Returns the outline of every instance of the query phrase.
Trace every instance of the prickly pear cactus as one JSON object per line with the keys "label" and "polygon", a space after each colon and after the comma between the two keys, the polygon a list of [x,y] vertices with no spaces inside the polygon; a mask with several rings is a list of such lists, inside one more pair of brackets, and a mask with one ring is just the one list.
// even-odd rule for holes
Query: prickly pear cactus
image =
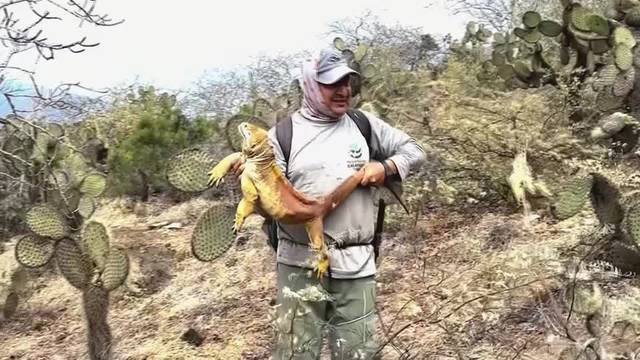
{"label": "prickly pear cactus", "polygon": [[350,67],[359,73],[360,77],[351,77],[351,84],[353,96],[357,96],[370,81],[375,78],[378,73],[377,68],[372,64],[367,62],[369,46],[363,43],[358,43],[354,45],[354,48],[349,48],[345,41],[339,37],[333,39],[333,44],[336,49],[340,51]]}
{"label": "prickly pear cactus", "polygon": [[[16,261],[23,267],[38,268],[55,262],[62,276],[74,287],[83,293],[85,313],[87,320],[88,339],[91,359],[106,359],[110,357],[111,335],[106,322],[108,309],[108,294],[122,285],[128,276],[129,262],[126,251],[113,245],[106,227],[101,223],[90,219],[94,212],[99,198],[107,188],[106,176],[89,165],[90,161],[73,145],[69,142],[64,127],[58,124],[47,124],[43,126],[26,125],[20,121],[10,125],[20,130],[7,136],[1,145],[4,151],[0,157],[5,164],[10,164],[29,181],[37,183],[43,190],[42,196],[35,196],[34,205],[26,211],[23,219],[30,231],[18,240],[13,252]],[[9,312],[16,301],[14,293],[2,310]]]}
{"label": "prickly pear cactus", "polygon": [[45,204],[37,205],[31,208],[27,213],[25,217],[25,220],[30,230],[39,236],[48,237],[55,239],[59,239],[66,235],[67,231],[65,222],[62,214],[56,210],[52,206]]}
{"label": "prickly pear cactus", "polygon": [[590,195],[593,183],[593,177],[589,175],[577,177],[568,182],[560,189],[555,197],[554,206],[554,215],[561,220],[567,219],[575,215],[582,210]]}
{"label": "prickly pear cactus", "polygon": [[198,192],[206,190],[209,186],[208,181],[209,181],[207,173],[215,164],[215,159],[207,153],[201,150],[193,148],[185,150],[177,154],[168,161],[166,171],[167,180],[173,186],[182,191],[189,192]]}
{"label": "prickly pear cactus", "polygon": [[598,173],[592,173],[593,183],[590,195],[592,207],[594,209],[596,216],[601,224],[611,225],[615,227],[619,226],[623,219],[624,215],[623,209],[621,205],[621,199],[619,190],[610,180]]}
{"label": "prickly pear cactus", "polygon": [[543,38],[555,38],[562,34],[563,30],[562,25],[552,20],[543,19],[538,12],[528,11],[522,17],[522,27],[515,28],[512,32],[504,33],[494,33],[493,38],[493,49],[490,60],[483,66],[484,70],[480,75],[484,78],[494,77],[493,71],[508,84],[513,87],[525,88],[554,82],[555,73],[561,69],[559,61],[549,56],[543,45]]}
{"label": "prickly pear cactus", "polygon": [[[532,11],[525,12],[521,18],[522,26],[515,28],[511,33],[494,35],[493,50],[490,62],[496,69],[486,71],[485,78],[493,71],[513,87],[537,87],[547,84],[555,84],[559,75],[566,73],[572,73],[578,76],[593,75],[595,80],[587,91],[595,90],[598,94],[598,106],[603,112],[621,108],[627,95],[633,90],[636,73],[635,64],[640,62],[634,59],[637,47],[633,28],[640,25],[640,6],[630,7],[615,1],[615,17],[624,18],[624,22],[609,18],[578,3],[569,1],[564,9],[561,23],[548,19],[543,19],[539,13]],[[546,49],[544,43],[549,40],[557,42],[559,53],[552,53]]]}
{"label": "prickly pear cactus", "polygon": [[630,237],[636,245],[640,246],[640,203],[634,203],[627,209],[625,219],[625,226],[628,233]]}
{"label": "prickly pear cactus", "polygon": [[[191,243],[192,254],[199,260],[207,262],[212,261],[225,253],[232,245],[236,235],[232,231],[235,219],[235,207],[231,205],[238,202],[239,193],[233,197],[213,206],[204,212],[197,221],[192,234]],[[192,192],[202,191],[210,187],[208,173],[215,163],[214,159],[204,152],[196,149],[191,149],[182,152],[173,157],[168,163],[167,176],[171,185],[183,191]]]}
{"label": "prickly pear cactus", "polygon": [[35,234],[28,234],[21,237],[17,243],[15,249],[15,256],[17,261],[22,265],[29,268],[35,268],[43,266],[49,263],[49,261],[53,258],[55,246],[53,239],[39,236]]}
{"label": "prickly pear cactus", "polygon": [[205,212],[199,218],[193,231],[191,242],[192,252],[195,257],[201,261],[211,261],[217,258],[226,252],[232,246],[235,236],[232,231],[235,217],[235,209],[231,206],[227,204],[218,204],[210,208]]}

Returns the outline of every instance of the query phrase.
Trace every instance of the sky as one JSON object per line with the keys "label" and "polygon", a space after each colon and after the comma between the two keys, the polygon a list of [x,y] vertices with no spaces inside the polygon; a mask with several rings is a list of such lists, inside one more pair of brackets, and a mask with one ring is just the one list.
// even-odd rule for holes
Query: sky
{"label": "sky", "polygon": [[[93,28],[85,26],[60,29],[58,36],[76,36],[80,33],[88,35],[88,42],[100,42],[99,46],[78,54],[58,53],[53,61],[39,60],[34,67],[41,85],[52,86],[61,82],[78,81],[83,85],[96,88],[125,84],[135,80],[168,89],[186,88],[207,71],[213,69],[229,69],[249,63],[258,54],[292,53],[302,50],[313,50],[329,44],[331,39],[324,36],[331,22],[342,18],[361,15],[370,10],[385,22],[423,27],[424,32],[439,35],[450,33],[455,37],[463,36],[465,18],[451,15],[440,0],[436,0],[433,6],[426,5],[434,0],[329,0],[310,2],[287,0],[252,1],[246,0],[211,1],[195,0],[168,1],[164,0],[98,0],[97,12],[108,13],[114,19],[124,19],[124,23],[114,27]],[[33,58],[22,57],[19,64],[34,69]]]}

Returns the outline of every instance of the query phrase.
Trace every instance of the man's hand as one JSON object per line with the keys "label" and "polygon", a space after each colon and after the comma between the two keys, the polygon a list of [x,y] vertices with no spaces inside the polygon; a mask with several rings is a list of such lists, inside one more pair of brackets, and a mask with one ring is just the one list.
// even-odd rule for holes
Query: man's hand
{"label": "man's hand", "polygon": [[398,172],[397,168],[395,164],[392,160],[385,160],[385,164],[387,165],[387,170],[386,174],[384,165],[380,162],[376,161],[369,162],[363,167],[364,173],[363,179],[361,181],[361,185],[370,185],[374,186],[383,185],[385,181],[386,176],[390,176]]}
{"label": "man's hand", "polygon": [[385,179],[385,171],[383,166],[380,162],[376,161],[372,161],[363,166],[364,174],[360,184],[364,186],[369,185],[375,186],[383,184]]}
{"label": "man's hand", "polygon": [[233,163],[231,167],[230,171],[233,172],[236,177],[240,177],[245,168],[245,165],[243,161],[239,159],[239,160]]}

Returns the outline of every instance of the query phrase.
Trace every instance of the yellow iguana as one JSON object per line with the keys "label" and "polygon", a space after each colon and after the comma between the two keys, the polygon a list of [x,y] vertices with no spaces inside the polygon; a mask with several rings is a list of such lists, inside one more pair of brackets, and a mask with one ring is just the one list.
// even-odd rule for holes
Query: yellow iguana
{"label": "yellow iguana", "polygon": [[364,167],[354,173],[329,194],[319,198],[311,198],[296,190],[282,173],[280,169],[275,162],[275,157],[269,141],[267,131],[250,123],[244,122],[237,127],[243,138],[242,151],[231,154],[224,158],[208,173],[210,184],[218,185],[234,163],[239,160],[245,165],[240,178],[242,192],[243,196],[237,207],[234,225],[232,229],[237,234],[246,217],[255,212],[267,214],[282,223],[297,224],[304,224],[310,240],[312,249],[318,253],[316,269],[319,278],[327,271],[329,264],[327,250],[324,240],[323,219],[329,212],[335,208],[359,185],[364,174]]}

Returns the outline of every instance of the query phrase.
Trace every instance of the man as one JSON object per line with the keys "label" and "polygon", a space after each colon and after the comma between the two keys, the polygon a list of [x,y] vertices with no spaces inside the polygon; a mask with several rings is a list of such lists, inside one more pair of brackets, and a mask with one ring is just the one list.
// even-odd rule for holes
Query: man
{"label": "man", "polygon": [[301,108],[292,115],[292,137],[288,164],[285,164],[281,145],[277,141],[275,126],[269,133],[277,163],[294,187],[307,195],[318,196],[328,193],[354,172],[364,166],[365,174],[360,186],[339,206],[324,219],[325,240],[329,248],[330,274],[318,280],[313,271],[315,255],[309,247],[309,240],[303,225],[278,224],[277,273],[277,324],[278,334],[273,359],[319,359],[322,345],[322,328],[328,327],[332,359],[370,359],[378,349],[374,337],[375,274],[376,270],[372,243],[374,232],[375,207],[374,198],[375,186],[383,185],[386,175],[404,180],[411,169],[418,167],[425,159],[425,152],[411,137],[369,113],[365,113],[370,123],[371,131],[371,150],[383,155],[384,163],[369,160],[369,148],[356,123],[346,114],[351,100],[350,76],[360,76],[357,72],[350,68],[339,52],[325,49],[314,59],[303,64],[302,84],[303,100]]}

